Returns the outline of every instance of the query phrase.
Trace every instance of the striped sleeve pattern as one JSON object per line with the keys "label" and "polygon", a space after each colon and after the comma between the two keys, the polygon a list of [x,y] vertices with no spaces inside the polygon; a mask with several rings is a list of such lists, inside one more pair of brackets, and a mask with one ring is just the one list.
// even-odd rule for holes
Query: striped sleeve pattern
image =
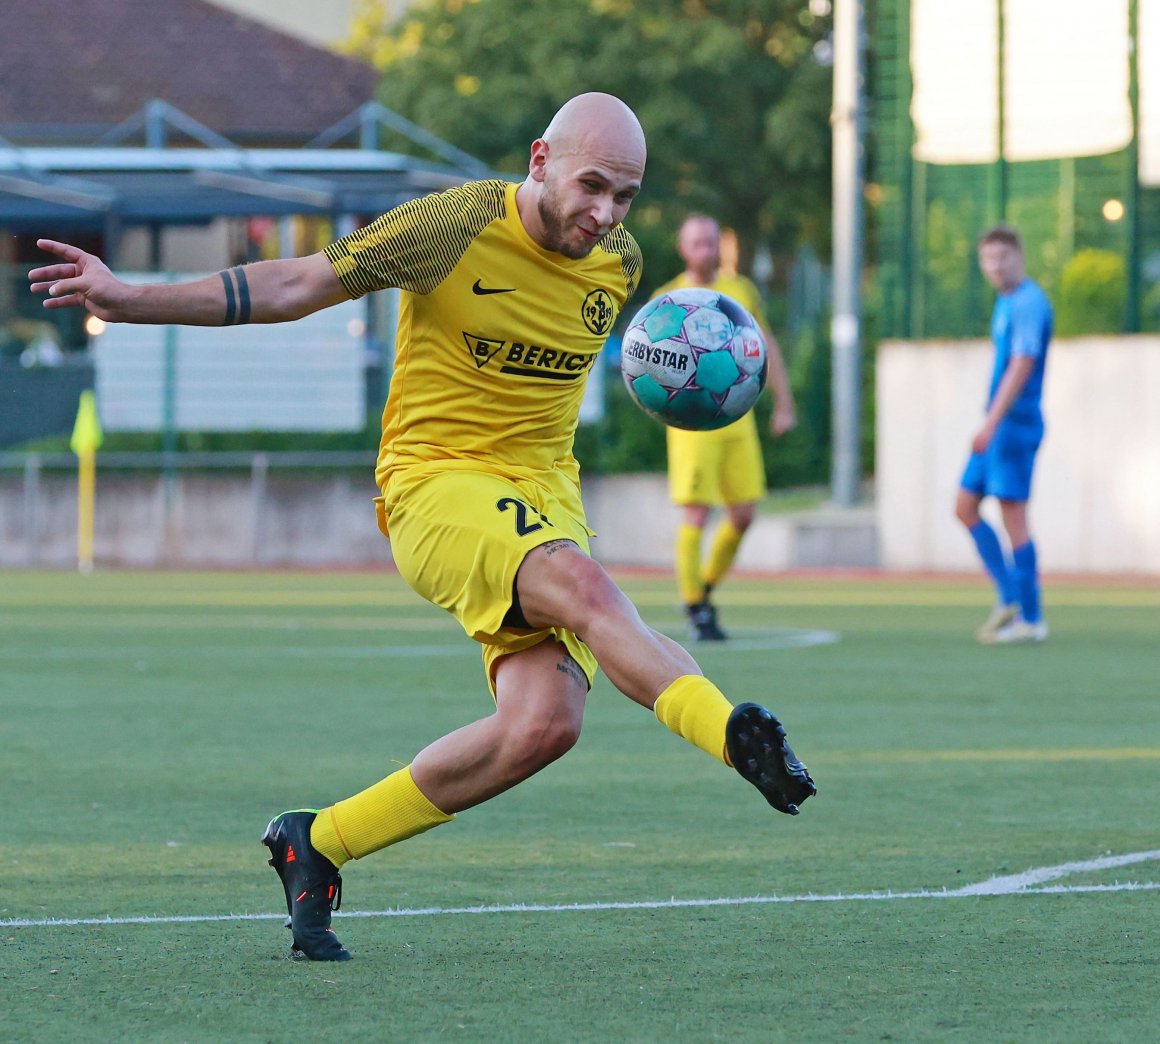
{"label": "striped sleeve pattern", "polygon": [[347,293],[353,298],[388,287],[397,287],[421,294],[430,293],[449,275],[472,242],[491,222],[504,218],[506,183],[498,180],[472,182],[407,202],[376,219],[372,224],[327,246],[324,251]]}
{"label": "striped sleeve pattern", "polygon": [[632,235],[622,226],[618,226],[608,236],[603,244],[604,249],[619,256],[626,286],[627,298],[631,298],[637,287],[641,275],[643,264],[642,252]]}

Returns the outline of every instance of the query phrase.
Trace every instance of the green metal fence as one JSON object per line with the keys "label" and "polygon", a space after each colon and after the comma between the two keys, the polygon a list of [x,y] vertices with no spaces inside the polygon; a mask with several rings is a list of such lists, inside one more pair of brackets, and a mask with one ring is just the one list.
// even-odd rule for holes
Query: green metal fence
{"label": "green metal fence", "polygon": [[[1135,146],[1103,156],[1024,162],[946,165],[927,164],[913,159],[914,128],[911,121],[910,0],[866,0],[870,50],[871,161],[868,188],[871,274],[866,303],[880,335],[912,338],[978,336],[984,334],[993,296],[976,270],[975,243],[981,230],[1002,220],[1019,228],[1026,242],[1028,270],[1059,304],[1064,269],[1081,250],[1107,251],[1123,260],[1122,307],[1117,331],[1160,330],[1160,190],[1137,184]],[[1160,61],[1160,54],[1139,59]],[[1124,207],[1119,218],[1114,203]]]}

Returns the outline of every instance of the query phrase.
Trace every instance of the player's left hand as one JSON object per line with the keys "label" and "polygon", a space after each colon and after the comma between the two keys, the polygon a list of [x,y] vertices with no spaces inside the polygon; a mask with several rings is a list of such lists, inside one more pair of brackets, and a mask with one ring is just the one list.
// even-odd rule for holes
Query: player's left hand
{"label": "player's left hand", "polygon": [[775,436],[780,436],[794,429],[797,425],[796,412],[792,404],[779,405],[775,407],[770,418],[770,431]]}
{"label": "player's left hand", "polygon": [[980,454],[985,453],[994,436],[995,430],[991,424],[987,423],[982,426],[972,439],[971,448],[973,453]]}

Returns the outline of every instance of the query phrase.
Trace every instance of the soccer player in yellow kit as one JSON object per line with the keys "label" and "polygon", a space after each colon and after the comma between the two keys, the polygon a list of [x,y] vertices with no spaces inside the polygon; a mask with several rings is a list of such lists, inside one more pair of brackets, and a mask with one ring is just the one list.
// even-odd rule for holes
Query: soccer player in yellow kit
{"label": "soccer player in yellow kit", "polygon": [[[732,564],[765,489],[764,467],[755,418],[751,411],[727,427],[705,432],[667,428],[668,469],[671,499],[683,509],[675,547],[677,585],[688,617],[690,639],[701,641],[724,640],[710,596]],[[780,349],[766,322],[758,289],[746,277],[721,273],[721,231],[716,221],[704,214],[690,214],[678,232],[678,251],[687,268],[655,292],[654,296],[679,288],[704,287],[722,292],[737,301],[753,315],[763,331],[767,346],[767,376],[775,397],[769,428],[776,437],[796,427],[795,407]],[[707,561],[702,563],[703,534],[712,508],[724,506],[724,517],[713,536]]]}
{"label": "soccer player in yellow kit", "polygon": [[379,519],[402,575],[422,596],[450,611],[481,647],[495,712],[430,743],[404,768],[328,808],[286,811],[272,819],[262,839],[283,885],[297,956],[330,962],[351,957],[330,928],[345,863],[430,829],[528,778],[574,746],[597,664],[620,690],[685,739],[734,768],[780,811],[792,814],[816,788],[773,714],[756,703],[730,704],[681,646],[649,627],[602,567],[591,558],[572,443],[586,374],[640,275],[640,251],[621,223],[639,189],[645,165],[645,139],[634,114],[620,99],[592,92],[567,101],[531,148],[528,177],[520,184],[480,181],[409,202],[313,256],[243,266],[180,286],[129,286],[116,279],[99,259],[67,244],[39,241],[61,261],[30,272],[33,292],[47,293],[46,307],[80,306],[107,321],[209,325],[287,321],[384,286],[404,289],[396,355],[378,463]]}

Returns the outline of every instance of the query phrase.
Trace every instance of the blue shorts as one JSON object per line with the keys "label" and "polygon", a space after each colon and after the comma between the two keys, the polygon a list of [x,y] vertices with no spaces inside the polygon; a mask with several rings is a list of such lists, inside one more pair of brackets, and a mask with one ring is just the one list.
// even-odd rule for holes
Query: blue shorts
{"label": "blue shorts", "polygon": [[984,454],[972,453],[968,461],[960,483],[962,488],[981,497],[990,495],[1002,500],[1029,501],[1035,457],[1044,433],[1043,422],[1017,423],[1006,421],[1001,424]]}

